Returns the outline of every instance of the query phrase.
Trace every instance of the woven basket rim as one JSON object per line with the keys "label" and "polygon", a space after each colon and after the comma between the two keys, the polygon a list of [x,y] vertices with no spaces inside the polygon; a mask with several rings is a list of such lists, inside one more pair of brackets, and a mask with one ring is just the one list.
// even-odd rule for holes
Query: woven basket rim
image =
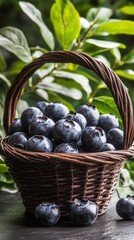
{"label": "woven basket rim", "polygon": [[28,158],[29,159],[29,163],[33,162],[36,163],[45,162],[47,159],[48,161],[52,159],[56,161],[60,161],[78,164],[90,165],[91,160],[93,162],[105,164],[115,164],[119,162],[122,162],[129,158],[130,159],[134,157],[134,144],[128,149],[127,150],[121,149],[123,150],[110,151],[96,152],[92,152],[74,153],[76,154],[68,153],[64,153],[44,152],[33,152],[13,147],[7,143],[8,136],[7,138],[0,139],[1,147],[2,145],[3,155],[6,157],[10,157],[15,159],[15,158],[19,160],[19,162],[27,162]]}

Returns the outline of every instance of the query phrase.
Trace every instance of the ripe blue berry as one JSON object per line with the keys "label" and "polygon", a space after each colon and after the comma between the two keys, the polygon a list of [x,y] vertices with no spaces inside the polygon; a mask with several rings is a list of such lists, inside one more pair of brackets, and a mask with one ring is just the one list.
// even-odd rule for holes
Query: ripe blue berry
{"label": "ripe blue berry", "polygon": [[77,147],[73,144],[69,143],[71,144],[67,143],[63,143],[59,144],[55,149],[54,152],[65,153],[78,153],[79,152]]}
{"label": "ripe blue berry", "polygon": [[28,140],[25,145],[25,149],[29,151],[38,152],[52,152],[53,148],[52,142],[46,137],[41,135],[35,135],[30,138]]}
{"label": "ripe blue berry", "polygon": [[69,111],[67,107],[61,103],[59,102],[52,102],[47,106],[46,106],[44,115],[45,115],[50,118],[55,122],[61,119],[67,114],[68,114]]}
{"label": "ripe blue berry", "polygon": [[114,128],[110,130],[107,134],[107,142],[112,144],[115,148],[117,150],[119,150],[123,148],[123,143],[124,135],[122,130],[117,128]]}
{"label": "ripe blue berry", "polygon": [[57,143],[75,143],[80,139],[82,132],[82,130],[79,124],[74,121],[66,119],[62,119],[58,121],[57,121],[54,126],[53,125],[52,132],[53,136]]}
{"label": "ripe blue berry", "polygon": [[105,133],[103,129],[98,127],[87,127],[84,131],[82,135],[82,138],[81,138],[83,149],[87,152],[95,152],[100,151],[106,142],[106,137]]}
{"label": "ripe blue berry", "polygon": [[95,203],[92,202],[87,200],[83,200],[81,201],[77,199],[75,199],[75,200],[71,205],[71,210],[70,212],[71,218],[75,224],[81,226],[85,226],[93,224],[97,218],[98,214],[98,208]]}
{"label": "ripe blue berry", "polygon": [[22,112],[21,117],[21,121],[22,125],[24,128],[25,129],[28,131],[29,126],[31,122],[33,119],[37,119],[39,117],[43,116],[43,114],[41,110],[35,107],[30,107],[26,109]]}
{"label": "ripe blue berry", "polygon": [[99,118],[100,114],[98,110],[97,111],[96,107],[91,105],[86,104],[81,106],[77,109],[77,112],[81,114],[86,118],[87,122],[87,126],[96,126],[98,123]]}
{"label": "ripe blue berry", "polygon": [[101,150],[100,149],[101,153],[103,151],[115,151],[115,147],[111,144],[109,143],[105,143]]}
{"label": "ripe blue berry", "polygon": [[127,195],[125,198],[121,198],[120,201],[119,199],[116,205],[116,210],[119,216],[125,220],[134,220],[134,196]]}
{"label": "ripe blue berry", "polygon": [[58,206],[54,203],[42,203],[37,206],[36,205],[35,212],[35,217],[36,219],[41,225],[46,226],[50,226],[55,225],[58,221],[60,217],[60,210]]}
{"label": "ripe blue berry", "polygon": [[111,129],[114,128],[119,128],[119,124],[118,119],[117,117],[110,113],[111,114],[104,114],[100,115],[98,125],[99,127],[103,128],[106,133]]}
{"label": "ripe blue berry", "polygon": [[40,109],[43,113],[44,114],[46,106],[50,103],[44,101],[40,101],[36,103],[35,106],[35,107]]}
{"label": "ripe blue berry", "polygon": [[53,120],[45,116],[41,116],[43,117],[39,117],[36,119],[32,120],[29,126],[29,132],[30,136],[37,135],[42,135],[47,137],[50,138],[52,137],[52,126],[54,126],[55,122],[54,124]]}
{"label": "ripe blue berry", "polygon": [[86,118],[81,114],[76,112],[71,112],[67,114],[64,118],[65,119],[67,119],[75,121],[81,126],[82,130],[84,130],[87,124]]}
{"label": "ripe blue berry", "polygon": [[21,122],[20,118],[17,118],[13,120],[9,128],[9,133],[10,135],[16,132],[23,132],[24,129],[21,123]]}
{"label": "ripe blue berry", "polygon": [[15,132],[17,133],[13,133],[12,136],[11,134],[8,140],[8,144],[14,147],[15,147],[19,148],[24,149],[24,145],[25,145],[28,139],[28,138],[27,134],[26,134],[22,132]]}

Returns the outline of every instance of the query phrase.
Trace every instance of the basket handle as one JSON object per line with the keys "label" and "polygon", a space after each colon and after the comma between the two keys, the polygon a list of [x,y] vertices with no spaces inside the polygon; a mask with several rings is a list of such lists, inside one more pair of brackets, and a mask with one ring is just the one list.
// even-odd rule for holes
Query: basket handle
{"label": "basket handle", "polygon": [[35,60],[31,63],[24,67],[15,80],[13,84],[9,90],[6,97],[4,116],[3,120],[4,122],[4,128],[7,135],[8,133],[8,129],[12,121],[14,120],[18,101],[25,83],[33,74],[36,70],[46,63],[72,63],[80,65],[95,72],[105,83],[108,87],[112,94],[121,116],[123,121],[124,129],[124,149],[128,149],[132,145],[134,138],[134,125],[133,110],[132,103],[129,96],[127,89],[118,76],[111,69],[107,67],[101,62],[92,57],[85,54],[86,53],[81,53],[69,51],[54,51],[45,54]]}

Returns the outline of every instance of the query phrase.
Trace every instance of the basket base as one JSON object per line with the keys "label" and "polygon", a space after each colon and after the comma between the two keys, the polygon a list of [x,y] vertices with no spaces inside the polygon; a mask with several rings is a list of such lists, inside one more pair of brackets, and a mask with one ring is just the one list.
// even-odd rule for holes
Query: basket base
{"label": "basket base", "polygon": [[102,164],[94,162],[91,162],[91,166],[74,164],[57,162],[54,165],[52,161],[46,162],[44,165],[40,164],[35,164],[31,166],[31,164],[21,164],[14,161],[10,159],[8,162],[10,163],[9,166],[10,171],[17,185],[22,198],[23,204],[26,210],[30,213],[34,213],[35,207],[39,204],[43,202],[55,202],[60,208],[61,212],[61,216],[64,218],[69,217],[70,208],[70,204],[76,199],[87,199],[94,202],[98,206],[99,210],[99,216],[105,213],[109,204],[109,202],[113,194],[118,179],[119,173],[124,163],[112,164]]}

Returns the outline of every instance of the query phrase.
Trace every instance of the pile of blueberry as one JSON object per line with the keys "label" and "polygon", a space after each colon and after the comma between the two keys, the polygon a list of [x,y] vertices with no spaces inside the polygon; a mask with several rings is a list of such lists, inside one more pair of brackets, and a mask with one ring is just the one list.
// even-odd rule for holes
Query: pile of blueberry
{"label": "pile of blueberry", "polygon": [[48,103],[44,101],[36,103],[35,107],[29,107],[23,111],[20,118],[16,118],[11,124],[9,128],[9,137],[8,142],[11,146],[23,149],[30,151],[41,152],[52,152],[69,153],[90,152],[107,151],[111,151],[118,150],[123,148],[123,132],[120,128],[118,118],[111,114],[100,114],[96,107],[91,105],[86,104],[79,107],[76,112],[71,112],[66,106],[59,102],[52,102]]}

